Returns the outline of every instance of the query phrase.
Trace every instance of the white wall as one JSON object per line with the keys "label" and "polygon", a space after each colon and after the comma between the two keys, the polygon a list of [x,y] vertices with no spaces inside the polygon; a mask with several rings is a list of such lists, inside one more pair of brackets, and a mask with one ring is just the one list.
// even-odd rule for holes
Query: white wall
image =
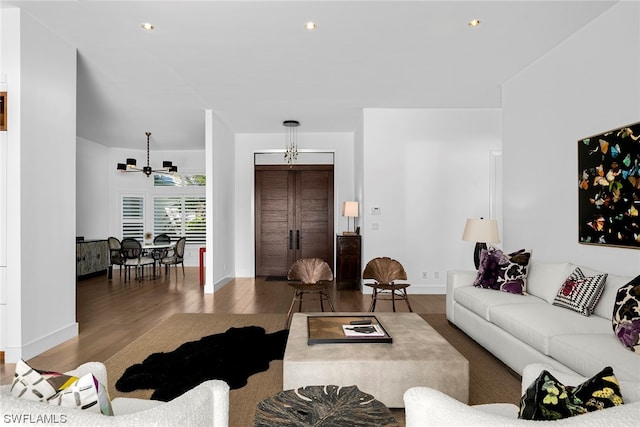
{"label": "white wall", "polygon": [[106,239],[109,235],[109,219],[114,213],[109,211],[109,166],[116,167],[109,163],[109,151],[108,147],[77,137],[76,166],[77,173],[76,196],[76,236],[84,236],[86,240],[95,239]]}
{"label": "white wall", "polygon": [[233,278],[235,270],[235,242],[234,237],[235,225],[234,164],[234,133],[221,118],[209,110],[206,114],[211,127],[207,126],[207,138],[211,135],[212,141],[208,144],[207,155],[209,164],[207,168],[208,183],[207,192],[208,200],[207,207],[209,215],[207,223],[207,248],[206,265],[214,267],[206,270],[205,292],[210,293],[224,285]]}
{"label": "white wall", "polygon": [[[254,153],[280,150],[282,152],[284,148],[284,131],[280,134],[236,134],[235,139],[235,221],[235,276],[240,277],[252,277],[255,273],[254,180]],[[334,175],[334,194],[336,210],[334,220],[335,231],[346,230],[347,224],[347,219],[341,216],[342,200],[353,200],[354,196],[353,151],[353,133],[310,133],[298,132],[298,146],[300,151],[335,152]]]}
{"label": "white wall", "polygon": [[582,138],[640,120],[640,2],[620,2],[503,85],[504,159],[504,190],[505,244],[509,247],[526,247],[534,250],[533,259],[551,261],[568,261],[609,272],[636,276],[640,270],[640,250],[584,245],[578,244],[577,201],[578,196],[577,141]]}
{"label": "white wall", "polygon": [[21,357],[27,359],[78,334],[78,326],[75,320],[75,203],[76,180],[75,162],[76,94],[76,50],[24,13],[14,9],[4,9],[2,13],[2,73],[6,73],[9,89],[7,147],[7,247],[11,248],[7,255],[6,279],[7,283],[6,328],[6,360],[13,363]]}
{"label": "white wall", "polygon": [[[460,240],[467,217],[490,217],[491,153],[501,149],[501,112],[494,109],[444,109],[430,110],[408,109],[365,109],[363,125],[364,203],[363,216],[360,220],[363,238],[363,263],[377,256],[388,256],[401,262],[407,271],[412,293],[443,293],[445,288],[447,270],[473,267],[473,243]],[[373,207],[380,207],[380,215],[370,214]],[[422,272],[427,272],[428,278],[422,280]]]}

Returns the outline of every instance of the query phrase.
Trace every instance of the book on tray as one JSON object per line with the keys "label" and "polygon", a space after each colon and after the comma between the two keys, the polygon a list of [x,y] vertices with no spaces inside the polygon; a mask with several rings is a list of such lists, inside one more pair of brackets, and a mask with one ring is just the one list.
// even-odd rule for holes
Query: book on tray
{"label": "book on tray", "polygon": [[385,333],[379,324],[371,324],[369,325],[342,325],[343,330],[346,337],[384,337]]}

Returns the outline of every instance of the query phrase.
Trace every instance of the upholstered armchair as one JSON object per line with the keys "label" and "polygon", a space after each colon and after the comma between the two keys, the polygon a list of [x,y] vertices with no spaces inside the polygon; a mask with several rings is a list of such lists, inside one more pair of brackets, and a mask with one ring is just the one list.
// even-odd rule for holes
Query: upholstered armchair
{"label": "upholstered armchair", "polygon": [[[600,426],[625,426],[636,425],[640,411],[640,382],[619,381],[621,393],[625,403],[622,405],[568,418],[552,421],[534,421],[518,419],[519,407],[510,403],[499,403],[469,406],[437,390],[426,387],[414,387],[406,391],[404,395],[406,422],[406,427],[447,426],[485,426],[489,427],[536,426],[540,425],[593,427]],[[522,376],[522,394],[543,370],[547,370],[563,384],[576,386],[588,379],[575,374],[557,370],[542,364],[530,364],[525,367]]]}
{"label": "upholstered armchair", "polygon": [[[210,380],[204,382],[177,398],[168,402],[131,398],[116,398],[111,401],[114,417],[73,408],[63,407],[17,398],[10,395],[11,385],[0,386],[0,412],[5,423],[20,424],[19,417],[29,417],[28,420],[47,419],[52,422],[42,422],[42,424],[55,424],[55,419],[60,424],[71,426],[146,426],[150,425],[171,427],[178,426],[228,426],[229,396],[229,387],[224,381]],[[67,373],[79,377],[91,372],[101,384],[107,387],[107,375],[105,366],[98,362],[88,362]],[[35,422],[21,421],[27,424]]]}

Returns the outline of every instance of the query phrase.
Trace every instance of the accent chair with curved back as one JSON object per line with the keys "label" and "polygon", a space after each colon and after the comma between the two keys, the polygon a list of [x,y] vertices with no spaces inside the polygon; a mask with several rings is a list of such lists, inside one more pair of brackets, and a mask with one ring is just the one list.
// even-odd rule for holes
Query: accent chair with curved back
{"label": "accent chair with curved back", "polygon": [[410,312],[412,312],[406,289],[411,284],[405,283],[395,283],[396,280],[407,280],[407,275],[401,263],[388,257],[379,257],[373,259],[367,263],[363,273],[363,279],[375,280],[373,283],[364,283],[365,285],[373,288],[372,300],[369,310],[371,312],[375,311],[376,303],[378,299],[387,299],[392,301],[393,312],[396,311],[395,303],[396,299],[405,301]]}
{"label": "accent chair with curved back", "polygon": [[141,243],[135,239],[131,238],[124,238],[121,243],[121,252],[124,260],[125,272],[125,283],[127,280],[127,275],[130,281],[131,276],[130,271],[131,266],[135,268],[136,276],[136,281],[144,276],[144,265],[153,265],[155,262],[153,258],[145,256],[144,257]]}
{"label": "accent chair with curved back", "polygon": [[121,250],[121,244],[120,240],[115,237],[108,237],[109,257],[109,270],[108,279],[111,280],[113,267],[115,265],[119,265],[119,269],[120,277],[122,276],[122,267],[124,264],[124,259]]}
{"label": "accent chair with curved back", "polygon": [[296,261],[290,268],[287,277],[292,282],[288,282],[289,286],[293,287],[295,291],[287,316],[287,328],[290,324],[294,306],[297,300],[299,304],[298,311],[302,311],[302,302],[305,294],[316,294],[320,302],[321,310],[324,311],[323,301],[327,301],[332,311],[336,312],[328,291],[333,279],[333,274],[330,267],[327,262],[319,258],[303,258]]}
{"label": "accent chair with curved back", "polygon": [[160,262],[165,265],[165,274],[168,274],[169,266],[174,264],[176,268],[176,281],[178,277],[177,265],[180,264],[182,265],[183,278],[185,276],[184,265],[184,256],[186,241],[186,237],[180,237],[177,241],[172,253],[164,257]]}

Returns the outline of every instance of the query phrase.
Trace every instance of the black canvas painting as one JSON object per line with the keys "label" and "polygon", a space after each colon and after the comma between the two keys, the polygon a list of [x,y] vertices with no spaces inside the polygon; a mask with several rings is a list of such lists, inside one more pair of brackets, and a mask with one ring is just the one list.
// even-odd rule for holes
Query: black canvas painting
{"label": "black canvas painting", "polygon": [[579,225],[579,243],[626,247],[640,249],[640,122],[582,139],[578,141]]}

